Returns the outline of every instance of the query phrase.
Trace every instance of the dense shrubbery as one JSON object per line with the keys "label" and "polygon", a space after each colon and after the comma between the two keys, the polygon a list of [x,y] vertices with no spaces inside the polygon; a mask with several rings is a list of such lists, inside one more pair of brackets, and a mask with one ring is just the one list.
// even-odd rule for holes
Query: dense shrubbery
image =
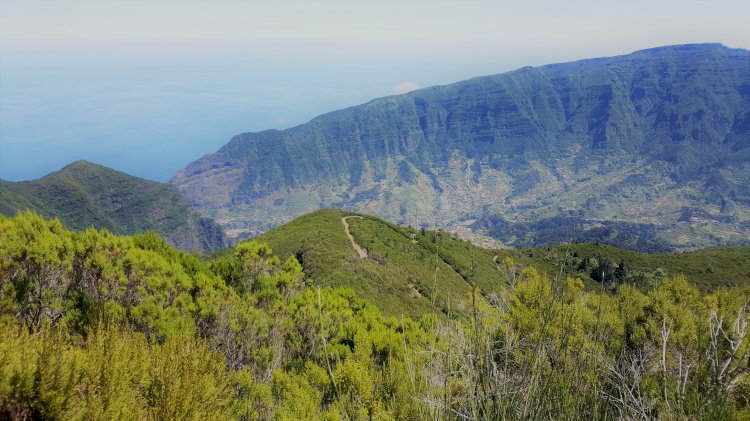
{"label": "dense shrubbery", "polygon": [[703,296],[682,277],[667,277],[646,294],[631,286],[621,286],[616,293],[586,292],[580,279],[551,280],[531,268],[520,268],[509,258],[501,262],[510,284],[502,292],[485,296],[479,290],[465,298],[470,317],[461,321],[426,315],[419,320],[383,316],[377,308],[345,289],[317,288],[294,257],[282,260],[265,245],[250,241],[207,263],[171,248],[154,233],[121,238],[95,229],[76,234],[30,213],[0,220],[0,418],[101,419],[335,419],[659,418],[745,419],[750,416],[747,337],[749,289],[737,288]]}

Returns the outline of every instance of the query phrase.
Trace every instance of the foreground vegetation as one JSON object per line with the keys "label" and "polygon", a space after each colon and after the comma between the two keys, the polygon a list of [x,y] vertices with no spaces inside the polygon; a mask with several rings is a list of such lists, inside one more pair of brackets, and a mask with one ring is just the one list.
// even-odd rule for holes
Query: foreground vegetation
{"label": "foreground vegetation", "polygon": [[318,419],[341,420],[376,419],[584,419],[621,418],[644,419],[747,419],[750,415],[748,315],[750,292],[747,286],[735,286],[704,295],[682,276],[664,276],[646,293],[625,282],[613,292],[585,289],[580,278],[547,276],[508,257],[502,260],[503,289],[483,291],[475,264],[463,275],[470,291],[462,298],[468,317],[437,317],[428,312],[419,318],[386,316],[350,289],[323,287],[306,275],[296,256],[281,259],[262,243],[250,241],[206,262],[174,249],[153,233],[123,237],[91,229],[77,234],[66,230],[60,224],[30,213],[0,219],[0,419]]}

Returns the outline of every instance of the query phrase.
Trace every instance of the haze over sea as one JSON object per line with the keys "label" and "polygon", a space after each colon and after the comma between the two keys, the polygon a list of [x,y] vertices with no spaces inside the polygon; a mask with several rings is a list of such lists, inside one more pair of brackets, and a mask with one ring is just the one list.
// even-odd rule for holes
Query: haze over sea
{"label": "haze over sea", "polygon": [[697,42],[720,42],[731,47],[750,48],[750,33],[746,22],[750,7],[743,1],[639,1],[616,5],[605,2],[425,1],[403,2],[387,1],[368,5],[339,1],[303,2],[285,1],[262,5],[251,2],[142,1],[100,2],[87,0],[49,1],[0,2],[0,178],[17,181],[39,177],[77,159],[86,159],[143,177],[163,181],[190,162],[218,148],[239,132],[295,126],[325,112],[423,86],[448,83],[479,75],[498,73],[524,66],[619,54],[660,45]]}

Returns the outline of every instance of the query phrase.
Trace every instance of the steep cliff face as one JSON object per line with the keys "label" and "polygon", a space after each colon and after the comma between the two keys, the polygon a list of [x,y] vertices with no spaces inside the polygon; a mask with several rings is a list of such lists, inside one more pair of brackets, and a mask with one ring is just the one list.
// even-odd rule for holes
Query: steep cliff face
{"label": "steep cliff face", "polygon": [[623,56],[528,68],[379,99],[366,104],[326,114],[290,130],[240,134],[218,151],[191,164],[171,180],[196,207],[218,219],[235,236],[252,235],[307,211],[329,206],[373,213],[396,222],[489,232],[512,244],[522,239],[493,230],[493,221],[526,225],[553,218],[580,218],[586,223],[613,221],[653,226],[660,239],[677,248],[741,241],[750,237],[750,199],[745,187],[750,180],[750,52],[711,44],[660,47]]}
{"label": "steep cliff face", "polygon": [[84,161],[77,161],[56,172],[37,180],[14,183],[0,182],[0,213],[11,216],[17,212],[30,209],[46,217],[57,218],[69,229],[82,230],[90,226],[107,229],[116,234],[129,234],[150,230],[156,231],[174,246],[189,251],[213,251],[230,245],[221,227],[211,220],[196,213],[188,202],[174,186],[147,180]]}

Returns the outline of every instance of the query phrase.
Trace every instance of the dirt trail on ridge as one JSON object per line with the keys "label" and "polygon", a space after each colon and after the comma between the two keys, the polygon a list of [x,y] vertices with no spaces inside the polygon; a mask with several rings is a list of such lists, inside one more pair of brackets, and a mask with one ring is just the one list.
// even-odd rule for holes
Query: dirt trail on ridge
{"label": "dirt trail on ridge", "polygon": [[341,218],[341,220],[344,226],[344,230],[346,235],[350,241],[355,251],[356,251],[360,258],[364,259],[368,257],[367,251],[356,243],[354,238],[350,232],[348,223],[347,219],[351,218],[355,218],[364,219],[360,216],[353,216],[345,216]]}

